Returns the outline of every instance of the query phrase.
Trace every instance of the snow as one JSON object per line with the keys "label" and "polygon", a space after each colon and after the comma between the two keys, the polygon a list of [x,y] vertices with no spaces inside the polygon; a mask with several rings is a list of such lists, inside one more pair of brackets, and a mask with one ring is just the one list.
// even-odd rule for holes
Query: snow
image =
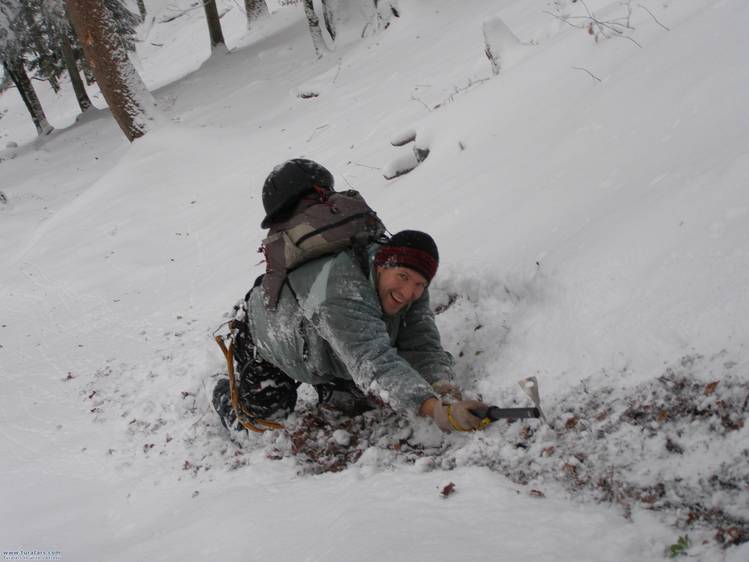
{"label": "snow", "polygon": [[[0,238],[0,492],[0,550],[56,550],[64,560],[324,560],[419,559],[657,560],[681,535],[690,535],[689,556],[706,560],[747,560],[747,543],[724,550],[714,540],[716,524],[686,525],[689,504],[716,505],[738,520],[749,520],[746,407],[749,328],[749,140],[746,2],[705,0],[634,3],[627,37],[591,36],[554,16],[586,14],[580,2],[404,0],[387,29],[365,28],[367,12],[349,7],[338,23],[340,44],[317,60],[300,5],[270,5],[272,13],[248,33],[241,5],[225,1],[222,23],[230,52],[211,54],[203,14],[186,0],[153,0],[139,37],[137,67],[168,121],[129,145],[93,88],[95,110],[80,118],[70,84],[58,95],[34,81],[54,132],[40,139],[14,89],[0,96]],[[536,375],[545,413],[554,425],[497,422],[480,434],[443,436],[426,421],[372,414],[364,427],[337,419],[297,456],[292,439],[282,433],[228,436],[210,407],[210,391],[224,360],[211,335],[259,273],[263,179],[279,162],[292,157],[311,157],[335,172],[337,187],[359,189],[392,231],[416,227],[434,235],[442,258],[431,294],[445,346],[456,356],[458,380],[465,390],[505,407],[530,405],[516,381]],[[500,20],[520,41],[494,77],[484,51],[483,24]],[[328,446],[340,452],[361,448],[340,473],[319,471],[313,457]],[[383,177],[416,147],[430,152],[412,171],[389,182]],[[604,22],[626,16],[626,2],[585,2]],[[625,506],[616,495],[629,488],[654,497]],[[288,420],[290,431],[305,427],[304,409]],[[408,132],[415,145],[391,146]],[[439,491],[452,481],[456,491],[444,498]]]}

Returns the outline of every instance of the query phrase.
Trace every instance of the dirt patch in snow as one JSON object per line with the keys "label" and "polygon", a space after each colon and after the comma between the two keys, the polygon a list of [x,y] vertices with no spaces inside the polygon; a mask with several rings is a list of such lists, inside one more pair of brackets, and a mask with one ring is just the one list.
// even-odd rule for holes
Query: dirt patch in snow
{"label": "dirt patch in snow", "polygon": [[710,359],[699,356],[686,356],[655,379],[633,387],[615,386],[603,375],[587,379],[548,406],[547,414],[555,427],[535,422],[497,422],[488,430],[477,434],[441,436],[425,423],[407,420],[387,411],[371,412],[350,420],[310,405],[288,420],[286,431],[278,432],[264,444],[267,459],[293,459],[302,475],[342,470],[353,464],[382,468],[408,464],[425,470],[470,465],[488,466],[541,496],[546,488],[562,489],[575,498],[618,505],[626,518],[636,508],[659,512],[675,528],[697,534],[701,539],[727,546],[743,543],[749,539],[749,441],[745,424],[749,407],[749,381],[734,371],[736,366],[719,355]]}

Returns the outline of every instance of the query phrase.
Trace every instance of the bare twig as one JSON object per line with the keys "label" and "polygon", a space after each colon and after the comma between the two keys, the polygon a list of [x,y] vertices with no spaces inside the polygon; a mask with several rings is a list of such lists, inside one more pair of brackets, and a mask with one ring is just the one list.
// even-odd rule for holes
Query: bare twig
{"label": "bare twig", "polygon": [[582,67],[577,67],[573,66],[572,69],[584,71],[597,81],[602,83],[602,80],[598,77],[588,70]]}
{"label": "bare twig", "polygon": [[[631,24],[631,5],[627,3],[627,17],[610,20],[601,20],[596,17],[584,1],[580,0],[580,4],[585,8],[587,15],[581,16],[563,16],[547,11],[542,12],[555,18],[572,27],[579,29],[585,29],[598,40],[599,32],[604,38],[617,37],[629,40],[641,49],[642,45],[630,36],[625,34],[626,31],[635,31]],[[575,23],[579,21],[582,23]]]}
{"label": "bare twig", "polygon": [[349,188],[354,189],[356,188],[348,181],[348,180],[345,175],[342,174],[341,176],[349,187]]}
{"label": "bare twig", "polygon": [[200,415],[196,421],[192,424],[190,425],[190,429],[192,429],[196,427],[198,423],[202,420],[205,415],[205,411],[204,413]]}
{"label": "bare twig", "polygon": [[670,28],[665,25],[659,21],[653,13],[646,7],[641,4],[638,4],[638,6],[648,13],[657,24],[667,31],[670,31]]}
{"label": "bare twig", "polygon": [[626,39],[630,41],[637,46],[637,47],[642,48],[642,45],[637,41],[633,38],[629,36],[623,35],[617,35],[614,37],[619,37],[623,39]]}
{"label": "bare twig", "polygon": [[585,26],[575,25],[569,22],[569,17],[564,17],[558,14],[556,14],[547,10],[543,10],[541,13],[548,15],[570,26],[576,28],[581,29]]}
{"label": "bare twig", "polygon": [[417,97],[416,97],[414,93],[411,94],[411,99],[420,103],[421,103],[430,113],[431,109],[424,101]]}
{"label": "bare twig", "polygon": [[456,86],[452,94],[446,99],[434,106],[433,109],[437,109],[453,101],[454,101],[455,96],[471,88],[476,85],[483,83],[491,79],[488,77],[480,79],[477,80],[469,79],[466,85],[460,88]]}
{"label": "bare twig", "polygon": [[335,84],[337,80],[341,70],[342,59],[339,58],[337,69],[337,71],[332,81],[332,84]]}
{"label": "bare twig", "polygon": [[[627,1],[625,4],[627,10],[627,14],[626,18],[602,21],[595,17],[593,13],[584,0],[579,0],[584,7],[588,15],[587,17],[594,22],[604,27],[607,27],[616,32],[621,34],[621,31],[614,30],[613,26],[619,26],[633,31],[634,29],[631,25],[631,15],[632,11],[631,4],[631,0]],[[627,23],[620,23],[620,20],[625,22]]]}
{"label": "bare twig", "polygon": [[[167,6],[167,11],[171,13],[161,19],[162,23],[167,23],[184,15],[194,10],[205,7],[210,0],[201,0],[186,8],[179,8],[171,4]],[[229,6],[229,9],[219,14],[219,18],[223,18],[231,9]]]}
{"label": "bare twig", "polygon": [[379,167],[370,166],[365,164],[363,164],[356,162],[350,162],[353,164],[357,166],[363,167],[375,170],[381,170],[381,168]]}
{"label": "bare twig", "polygon": [[320,129],[321,130],[326,128],[330,125],[328,124],[324,124],[326,125],[322,125],[315,128],[310,136],[306,141],[306,142],[310,142]]}
{"label": "bare twig", "polygon": [[172,13],[169,15],[174,15],[174,19],[199,8],[203,7],[207,4],[208,0],[202,0],[193,5],[186,8],[180,8],[170,4],[167,6],[167,10]]}

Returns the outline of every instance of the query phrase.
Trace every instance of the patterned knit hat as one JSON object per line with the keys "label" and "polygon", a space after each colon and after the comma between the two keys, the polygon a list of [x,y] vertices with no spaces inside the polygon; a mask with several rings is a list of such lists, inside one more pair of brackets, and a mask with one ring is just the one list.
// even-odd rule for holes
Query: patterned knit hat
{"label": "patterned knit hat", "polygon": [[420,273],[430,283],[438,268],[439,258],[438,250],[433,238],[429,235],[420,231],[404,230],[391,237],[389,241],[380,248],[375,257],[374,263],[376,267],[382,266],[389,267],[406,267]]}

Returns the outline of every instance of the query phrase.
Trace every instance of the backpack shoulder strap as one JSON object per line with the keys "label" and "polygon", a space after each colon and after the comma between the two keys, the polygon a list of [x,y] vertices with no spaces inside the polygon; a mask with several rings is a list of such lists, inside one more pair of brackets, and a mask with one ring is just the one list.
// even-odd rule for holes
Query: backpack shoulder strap
{"label": "backpack shoulder strap", "polygon": [[363,244],[353,246],[353,251],[355,259],[363,274],[368,280],[370,276],[369,255],[367,249],[367,245]]}

